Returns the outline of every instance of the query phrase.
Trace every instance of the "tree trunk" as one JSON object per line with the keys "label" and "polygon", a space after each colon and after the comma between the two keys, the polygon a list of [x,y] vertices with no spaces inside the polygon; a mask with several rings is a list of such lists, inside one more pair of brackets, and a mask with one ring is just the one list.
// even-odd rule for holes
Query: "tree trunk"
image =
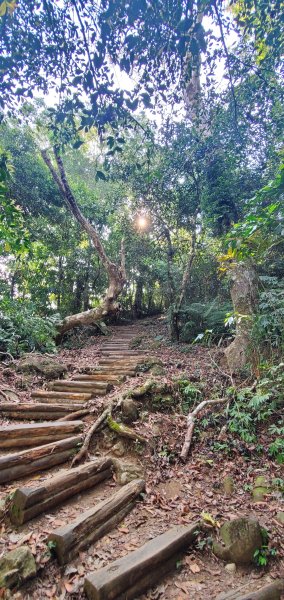
{"label": "tree trunk", "polygon": [[191,247],[189,255],[187,264],[184,272],[178,301],[172,308],[170,314],[170,321],[169,325],[170,331],[170,335],[172,340],[178,341],[180,336],[180,314],[182,305],[184,301],[185,296],[187,287],[190,280],[192,269],[196,254],[196,243],[197,239],[196,222],[198,211],[198,209],[193,217],[192,230],[192,236]]}
{"label": "tree trunk", "polygon": [[86,311],[89,309],[89,284],[90,274],[91,250],[91,245],[88,250],[87,267],[86,265],[84,280],[83,302],[83,310]]}
{"label": "tree trunk", "polygon": [[81,311],[82,309],[83,302],[84,284],[84,279],[82,275],[83,274],[78,274],[76,278],[75,289],[73,299],[73,303],[72,310],[77,313]]}
{"label": "tree trunk", "polygon": [[41,152],[43,160],[49,169],[54,180],[58,187],[67,206],[75,218],[86,232],[95,248],[106,271],[108,276],[108,288],[99,308],[89,310],[75,315],[68,316],[60,323],[58,328],[61,335],[73,328],[80,325],[88,325],[111,314],[115,314],[119,309],[119,305],[116,301],[123,288],[126,280],[124,243],[121,244],[121,261],[119,266],[109,259],[106,253],[99,236],[94,226],[84,217],[77,204],[74,196],[68,183],[62,159],[56,147],[53,151],[57,167],[56,169],[46,151]]}
{"label": "tree trunk", "polygon": [[136,285],[136,289],[134,303],[133,307],[134,311],[134,318],[138,318],[137,319],[141,318],[141,317],[143,313],[142,307],[143,287],[143,280],[140,276],[137,280]]}
{"label": "tree trunk", "polygon": [[58,310],[60,309],[61,305],[62,287],[63,279],[63,271],[62,256],[59,256],[58,263],[58,281],[57,300],[57,306]]}
{"label": "tree trunk", "polygon": [[174,281],[172,270],[173,264],[174,250],[172,244],[171,235],[169,229],[165,227],[165,231],[164,231],[167,242],[167,278],[168,296],[169,306],[173,305],[176,291]]}
{"label": "tree trunk", "polygon": [[232,373],[243,367],[249,360],[250,347],[251,341],[250,337],[252,324],[252,318],[254,314],[257,302],[258,281],[256,273],[253,265],[248,263],[238,263],[232,268],[231,272],[232,280],[231,295],[235,316],[236,314],[236,335],[234,340],[226,349],[224,353],[227,365]]}

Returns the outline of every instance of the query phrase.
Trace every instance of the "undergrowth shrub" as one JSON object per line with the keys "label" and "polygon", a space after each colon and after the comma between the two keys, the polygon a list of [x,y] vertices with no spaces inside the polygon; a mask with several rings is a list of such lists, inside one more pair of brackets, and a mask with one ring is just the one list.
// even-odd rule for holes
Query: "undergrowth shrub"
{"label": "undergrowth shrub", "polygon": [[205,333],[210,332],[210,338],[212,341],[216,341],[222,337],[228,336],[231,333],[225,325],[226,316],[232,309],[232,305],[229,303],[220,303],[216,298],[213,302],[207,303],[193,303],[189,306],[185,307],[182,314],[182,319],[184,323],[181,332],[180,340],[184,342],[193,342],[199,335],[201,342]]}
{"label": "undergrowth shrub", "polygon": [[263,351],[267,354],[271,355],[276,352],[280,355],[284,353],[284,280],[276,277],[269,277],[265,276],[260,278],[262,288],[259,294],[258,310],[254,320],[252,335],[253,343],[257,345],[261,352]]}
{"label": "undergrowth shrub", "polygon": [[179,379],[177,382],[180,395],[181,395],[181,407],[183,414],[187,414],[192,408],[194,404],[201,402],[203,395],[202,389],[187,379]]}
{"label": "undergrowth shrub", "polygon": [[273,437],[268,446],[268,454],[279,463],[284,463],[284,420],[283,416],[284,382],[284,362],[274,366],[267,366],[266,371],[260,379],[255,388],[244,388],[240,390],[233,388],[228,388],[227,392],[231,400],[228,412],[228,430],[233,433],[244,442],[249,443],[257,443],[257,438],[258,430],[261,424],[268,423],[267,430],[269,436]]}
{"label": "undergrowth shrub", "polygon": [[36,351],[43,352],[55,352],[56,348],[55,343],[57,316],[49,317],[43,317],[38,315],[33,304],[29,301],[17,299],[13,301],[5,299],[0,302],[0,351],[3,353],[7,352],[16,357],[26,352]]}

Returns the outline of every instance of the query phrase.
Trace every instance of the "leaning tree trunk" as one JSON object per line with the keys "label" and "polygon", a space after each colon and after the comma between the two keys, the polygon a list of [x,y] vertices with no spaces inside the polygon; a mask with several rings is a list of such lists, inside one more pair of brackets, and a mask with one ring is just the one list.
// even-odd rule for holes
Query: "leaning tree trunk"
{"label": "leaning tree trunk", "polygon": [[236,314],[236,335],[233,342],[224,351],[226,363],[232,373],[244,367],[250,361],[251,347],[251,335],[252,321],[257,302],[258,281],[256,273],[253,265],[249,263],[238,263],[232,268],[231,273],[232,282],[231,291],[231,295],[235,316]]}
{"label": "leaning tree trunk", "polygon": [[79,325],[89,325],[103,318],[108,315],[117,313],[119,306],[117,299],[123,288],[126,281],[124,243],[122,240],[121,249],[121,258],[120,265],[113,263],[107,256],[98,234],[94,226],[84,217],[77,204],[74,196],[68,183],[62,159],[57,148],[53,150],[57,168],[56,168],[45,150],[41,152],[44,161],[51,173],[54,180],[57,185],[66,204],[75,218],[86,232],[95,248],[106,271],[108,276],[108,289],[99,307],[74,315],[68,316],[60,323],[58,328],[61,335],[67,331]]}

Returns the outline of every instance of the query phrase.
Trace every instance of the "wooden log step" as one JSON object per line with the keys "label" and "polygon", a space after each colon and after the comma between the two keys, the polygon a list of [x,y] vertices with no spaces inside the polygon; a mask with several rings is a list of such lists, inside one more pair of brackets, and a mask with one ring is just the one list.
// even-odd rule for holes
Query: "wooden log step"
{"label": "wooden log step", "polygon": [[[81,384],[81,382],[76,380],[77,379],[71,379],[69,380],[54,380],[51,385],[55,385],[61,388],[73,386],[78,388]],[[105,381],[101,382],[97,381],[94,381],[92,385],[93,388],[96,389],[106,391],[110,391],[111,389],[111,384]]]}
{"label": "wooden log step", "polygon": [[107,533],[123,519],[133,507],[137,498],[145,488],[145,482],[139,479],[132,481],[120,489],[115,493],[85,512],[71,524],[61,527],[53,532],[48,537],[48,541],[54,542],[55,547],[54,551],[61,566],[77,555],[80,551],[96,541]]}
{"label": "wooden log step", "polygon": [[38,515],[53,508],[69,498],[75,495],[93,487],[102,481],[112,476],[112,470],[113,464],[111,458],[104,458],[95,460],[74,469],[62,471],[58,476],[54,477],[35,487],[24,487],[16,489],[12,501],[10,509],[10,519],[13,524],[17,525],[21,525]]}
{"label": "wooden log step", "polygon": [[102,355],[98,366],[109,364],[113,364],[117,363],[120,367],[122,365],[126,365],[137,366],[135,365],[142,362],[147,359],[143,358],[142,356],[141,361],[139,357],[126,357],[116,356]]}
{"label": "wooden log step", "polygon": [[[123,375],[127,376],[131,375],[135,375],[136,373],[135,369],[131,368],[112,368],[111,370],[112,374],[119,375]],[[109,369],[108,367],[102,367],[102,372],[106,373],[110,370]]]}
{"label": "wooden log step", "polygon": [[101,358],[98,365],[102,364],[102,361],[109,360],[113,362],[117,361],[121,363],[134,362],[136,359],[136,363],[138,357],[132,356],[125,356],[121,355],[121,353],[116,354],[112,353],[113,354],[107,353],[102,353]]}
{"label": "wooden log step", "polygon": [[129,350],[129,344],[123,344],[119,343],[115,345],[108,345],[104,344],[101,348],[101,350],[106,350],[110,351],[115,350],[115,351],[122,350]]}
{"label": "wooden log step", "polygon": [[86,382],[88,381],[73,380],[69,380],[62,384],[56,381],[52,385],[53,387],[60,390],[62,389],[63,391],[67,388],[73,388],[74,392],[77,389],[83,390],[90,393],[96,391],[104,393],[111,391],[113,385],[107,382],[99,383],[99,385],[97,381]]}
{"label": "wooden log step", "polygon": [[68,405],[51,404],[37,403],[0,403],[0,413],[9,416],[9,418],[23,420],[27,419],[36,420],[56,420],[61,418],[74,411],[74,406],[79,410],[82,406],[79,404],[70,406]]}
{"label": "wooden log step", "polygon": [[109,353],[114,354],[117,352],[121,352],[119,353],[124,354],[127,356],[131,355],[132,356],[139,356],[139,354],[145,354],[145,350],[135,350],[131,348],[120,348],[122,347],[113,348],[113,350],[108,350],[104,348],[104,346],[101,347],[101,352],[111,352]]}
{"label": "wooden log step", "polygon": [[121,377],[117,377],[110,375],[93,375],[83,374],[81,375],[77,375],[76,378],[77,381],[106,381],[112,384],[113,385],[118,385],[118,384],[123,382],[125,378]]}
{"label": "wooden log step", "polygon": [[101,348],[110,347],[110,348],[115,347],[115,348],[119,347],[123,347],[128,348],[131,340],[125,339],[127,340],[115,340],[103,343],[101,347]]}
{"label": "wooden log step", "polygon": [[[61,389],[67,392],[71,392],[72,393],[76,388],[76,391],[80,392],[84,392],[86,389],[86,387],[82,386],[75,387],[70,385],[66,386],[67,387],[62,388],[56,384],[51,388],[55,391],[60,391]],[[87,390],[89,391],[92,399],[95,396],[102,396],[106,395],[106,390],[102,390],[97,388],[93,389],[91,388]],[[69,402],[66,398],[65,402]]]}
{"label": "wooden log step", "polygon": [[137,361],[129,362],[125,363],[125,362],[112,361],[102,360],[100,364],[99,368],[106,367],[109,369],[109,373],[111,374],[112,369],[115,368],[121,369],[123,368],[128,369],[132,369],[136,368],[137,364]]}
{"label": "wooden log step", "polygon": [[34,448],[11,454],[0,456],[0,483],[6,483],[27,475],[43,470],[47,469],[67,461],[72,456],[77,453],[83,441],[83,436],[74,436],[69,438]]}
{"label": "wooden log step", "polygon": [[43,398],[47,399],[48,398],[52,400],[57,399],[61,400],[62,399],[66,399],[72,401],[81,402],[85,402],[91,398],[92,394],[88,393],[76,393],[70,394],[72,393],[62,391],[60,392],[51,391],[43,390],[37,390],[31,393],[31,398]]}
{"label": "wooden log step", "polygon": [[0,427],[0,448],[31,447],[46,444],[51,441],[56,441],[64,439],[81,432],[84,425],[82,421],[73,421],[63,422],[58,421],[54,422],[49,422],[34,424],[11,425]]}
{"label": "wooden log step", "polygon": [[149,541],[141,547],[122,558],[115,561],[87,576],[84,583],[84,590],[89,600],[114,600],[119,597],[122,600],[130,600],[136,597],[154,585],[163,575],[167,575],[170,570],[175,567],[178,556],[195,540],[200,524],[201,523],[197,522],[191,525],[185,526],[177,526],[169,530],[165,533]]}
{"label": "wooden log step", "polygon": [[110,350],[104,349],[104,347],[102,347],[100,351],[100,353],[108,352],[112,354],[121,353],[119,354],[127,356],[130,355],[134,355],[132,356],[143,354],[141,353],[145,354],[145,350],[138,350],[127,348],[128,349],[123,349],[120,347]]}
{"label": "wooden log step", "polygon": [[[77,400],[70,400],[68,397],[58,398],[58,400],[47,397],[47,398],[42,397],[40,398],[34,398],[35,402],[38,402],[43,403],[47,405],[51,405],[55,403],[56,403],[58,407],[69,407],[75,411],[79,406],[79,410],[80,409],[84,408],[86,404],[85,400],[81,401]],[[88,393],[89,399],[91,399],[93,395],[92,393]]]}
{"label": "wooden log step", "polygon": [[[106,357],[101,359],[99,364],[97,368],[99,372],[100,367],[108,367],[109,369],[112,367],[125,368],[123,367],[130,368],[135,368],[139,361],[135,360],[130,360],[124,361],[126,360],[120,360]],[[110,369],[110,373],[111,375],[111,371]]]}

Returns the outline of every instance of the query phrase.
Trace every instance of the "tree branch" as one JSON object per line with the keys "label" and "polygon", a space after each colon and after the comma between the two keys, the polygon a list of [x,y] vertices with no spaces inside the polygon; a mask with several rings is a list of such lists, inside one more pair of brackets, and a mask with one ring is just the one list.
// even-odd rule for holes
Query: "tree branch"
{"label": "tree branch", "polygon": [[236,126],[237,131],[239,134],[238,127],[238,109],[233,80],[231,71],[230,66],[230,58],[228,50],[226,43],[223,27],[222,20],[218,9],[216,0],[213,0],[213,4],[217,19],[219,27],[222,42],[226,58],[228,72],[231,92],[234,108],[234,115]]}

